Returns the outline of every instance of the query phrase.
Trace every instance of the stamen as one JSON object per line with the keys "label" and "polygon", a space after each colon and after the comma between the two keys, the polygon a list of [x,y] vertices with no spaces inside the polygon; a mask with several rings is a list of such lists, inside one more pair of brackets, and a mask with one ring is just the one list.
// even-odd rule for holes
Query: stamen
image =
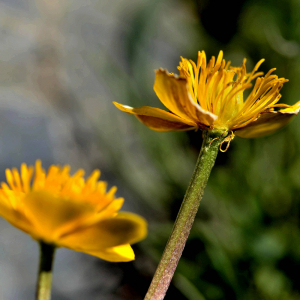
{"label": "stamen", "polygon": [[221,66],[223,56],[223,52],[222,49],[219,53],[218,58],[217,56],[216,66],[220,64]]}
{"label": "stamen", "polygon": [[[249,82],[255,78],[256,77],[261,75],[255,75],[257,76],[253,77],[254,73],[257,71],[260,66],[265,60],[266,59],[261,59],[255,66],[252,71],[250,75],[249,76],[248,82],[249,80]],[[264,73],[261,72],[257,73],[257,74],[261,73],[262,74]]]}
{"label": "stamen", "polygon": [[217,137],[213,139],[212,140],[209,144],[209,149],[211,145],[215,140],[217,140],[221,138],[226,134],[227,134],[227,131],[224,131],[221,136]]}
{"label": "stamen", "polygon": [[[188,84],[188,88],[194,101],[200,105],[205,110],[211,112],[219,117],[209,126],[212,128],[238,128],[242,125],[245,126],[245,124],[256,119],[261,112],[274,107],[290,107],[288,106],[281,106],[276,104],[280,98],[279,93],[283,83],[288,80],[278,77],[272,73],[276,68],[270,69],[263,78],[263,72],[256,72],[265,59],[261,59],[254,67],[250,73],[247,73],[246,64],[246,58],[240,67],[234,67],[230,66],[230,61],[226,62],[223,58],[223,50],[218,53],[217,60],[213,55],[207,64],[206,53],[198,51],[197,64],[191,60],[187,60],[182,57],[178,68],[180,75],[186,78]],[[255,80],[255,84],[246,100],[243,101],[242,92],[251,87],[251,80]]]}
{"label": "stamen", "polygon": [[[225,68],[223,69],[227,70],[229,67],[231,63],[231,61],[228,61],[226,64]],[[223,60],[224,62],[226,61],[224,60]]]}
{"label": "stamen", "polygon": [[[235,136],[231,130],[229,137],[228,135],[221,143],[220,146],[220,148],[219,148],[222,153],[223,151],[223,153],[227,151],[230,145],[230,143],[234,138]],[[222,149],[222,147],[224,143],[228,143],[227,144],[225,149]]]}

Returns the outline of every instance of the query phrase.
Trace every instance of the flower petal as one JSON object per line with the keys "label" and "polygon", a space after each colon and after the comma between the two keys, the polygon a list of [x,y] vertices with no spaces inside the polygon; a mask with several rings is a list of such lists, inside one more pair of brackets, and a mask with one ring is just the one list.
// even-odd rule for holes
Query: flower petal
{"label": "flower petal", "polygon": [[24,215],[17,210],[15,210],[9,202],[4,199],[1,199],[3,197],[1,194],[0,203],[0,216],[1,216],[14,226],[23,231],[27,233],[30,233],[32,229],[32,226],[30,222],[26,219]]}
{"label": "flower petal", "polygon": [[125,245],[118,246],[110,248],[108,248],[102,251],[85,251],[77,250],[85,253],[91,255],[95,256],[107,261],[114,262],[126,262],[131,261],[135,259],[135,255],[134,252],[129,244],[125,244]]}
{"label": "flower petal", "polygon": [[185,78],[169,74],[166,70],[160,69],[156,71],[156,76],[154,86],[154,90],[160,100],[169,110],[183,119],[192,121],[205,126],[210,126],[217,118],[217,116],[210,112],[205,110],[198,104],[193,100],[188,88],[188,84]]}
{"label": "flower petal", "polygon": [[56,243],[57,238],[62,234],[80,226],[84,222],[95,214],[94,208],[87,203],[75,201],[72,201],[58,197],[46,192],[29,192],[24,199],[24,211],[27,217],[33,224],[34,231],[30,233],[35,239],[42,239],[47,242],[52,242]]}
{"label": "flower petal", "polygon": [[260,137],[271,134],[284,126],[290,122],[295,115],[297,115],[300,109],[300,101],[294,105],[288,108],[280,110],[276,112],[274,111],[263,113],[260,116],[257,120],[240,129],[237,130],[233,133],[237,136],[244,138],[255,138]]}
{"label": "flower petal", "polygon": [[147,231],[147,222],[141,217],[132,213],[121,212],[115,217],[102,220],[88,227],[77,230],[72,233],[66,235],[59,240],[59,245],[79,251],[85,252],[104,251],[105,249],[127,244],[133,244],[145,238]]}
{"label": "flower petal", "polygon": [[144,124],[148,127],[154,130],[159,131],[182,131],[194,129],[198,127],[196,123],[192,121],[183,119],[169,112],[156,108],[146,106],[134,108],[114,102],[113,102],[117,108],[128,113],[133,114]]}

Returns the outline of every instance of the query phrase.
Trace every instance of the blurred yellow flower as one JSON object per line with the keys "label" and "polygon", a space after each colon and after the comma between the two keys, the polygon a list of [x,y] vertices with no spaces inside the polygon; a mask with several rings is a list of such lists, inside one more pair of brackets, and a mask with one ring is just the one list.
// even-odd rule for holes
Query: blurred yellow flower
{"label": "blurred yellow flower", "polygon": [[[134,259],[134,253],[130,245],[144,239],[147,233],[146,221],[136,214],[124,212],[118,212],[124,202],[123,198],[114,198],[116,187],[112,188],[106,193],[106,182],[98,181],[100,170],[95,170],[85,182],[83,177],[84,171],[80,169],[73,176],[69,175],[70,167],[67,165],[63,167],[51,165],[47,173],[42,169],[41,161],[36,160],[35,168],[22,163],[20,175],[16,168],[6,170],[6,176],[8,184],[2,182],[0,192],[0,215],[13,225],[27,233],[37,240],[60,247],[64,247],[96,256],[104,260],[117,262],[122,261],[129,261]],[[35,174],[33,179],[34,170]]]}
{"label": "blurred yellow flower", "polygon": [[[287,80],[272,74],[275,69],[271,69],[264,77],[262,72],[256,72],[264,59],[258,62],[251,73],[246,73],[246,58],[241,67],[230,67],[230,62],[226,62],[223,58],[223,54],[221,50],[216,60],[213,56],[207,65],[205,51],[198,53],[197,64],[190,60],[183,58],[179,65],[180,77],[161,69],[157,70],[154,86],[154,90],[160,100],[170,112],[155,108],[146,106],[134,108],[114,102],[117,107],[121,110],[134,115],[143,123],[150,128],[157,131],[182,131],[194,129],[211,130],[216,129],[231,133],[231,139],[235,135],[246,138],[260,137],[272,133],[285,125],[300,111],[300,101],[292,106],[284,104],[277,104],[281,96],[279,92],[283,85]],[[251,82],[256,79],[253,89],[245,100],[243,94],[245,90],[251,87]],[[273,110],[276,108],[284,108],[277,111]]]}

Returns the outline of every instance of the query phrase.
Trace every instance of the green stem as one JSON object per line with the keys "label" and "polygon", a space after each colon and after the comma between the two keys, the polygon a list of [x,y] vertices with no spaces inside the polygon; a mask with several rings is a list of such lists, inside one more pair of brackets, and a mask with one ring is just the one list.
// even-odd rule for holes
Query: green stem
{"label": "green stem", "polygon": [[182,204],[173,228],[172,232],[165,249],[148,291],[145,297],[145,300],[163,300],[171,281],[180,258],[188,237],[202,198],[206,184],[210,175],[212,167],[214,166],[220,145],[226,136],[226,132],[213,130],[215,131],[203,131],[203,142],[193,175],[187,190]]}
{"label": "green stem", "polygon": [[54,245],[47,244],[43,242],[40,242],[40,262],[38,280],[37,288],[36,293],[36,300],[50,300],[51,298],[52,273],[52,268],[55,250],[56,249]]}

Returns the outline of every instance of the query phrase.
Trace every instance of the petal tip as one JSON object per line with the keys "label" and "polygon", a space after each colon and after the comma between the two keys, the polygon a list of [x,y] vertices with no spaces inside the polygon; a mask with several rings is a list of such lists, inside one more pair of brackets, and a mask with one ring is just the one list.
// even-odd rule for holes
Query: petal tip
{"label": "petal tip", "polygon": [[292,114],[297,115],[299,113],[300,109],[300,101],[299,101],[293,105],[292,106],[285,109],[279,110],[278,112],[282,114]]}
{"label": "petal tip", "polygon": [[186,80],[185,78],[173,73],[174,72],[170,72],[166,69],[160,68],[155,70],[156,76],[163,75],[165,75],[169,77],[178,79],[183,80],[187,81]]}
{"label": "petal tip", "polygon": [[119,110],[130,113],[130,111],[134,109],[134,108],[127,105],[125,105],[115,102],[112,103],[119,109]]}

